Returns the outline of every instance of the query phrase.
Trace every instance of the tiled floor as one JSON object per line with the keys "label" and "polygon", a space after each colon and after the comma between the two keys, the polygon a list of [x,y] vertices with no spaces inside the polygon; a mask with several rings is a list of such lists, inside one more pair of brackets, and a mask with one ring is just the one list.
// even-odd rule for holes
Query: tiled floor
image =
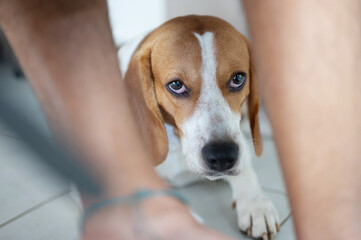
{"label": "tiled floor", "polygon": [[[80,215],[80,211],[70,194],[69,184],[40,163],[22,143],[20,139],[16,138],[10,130],[0,122],[0,240],[68,240],[77,239],[78,219]],[[206,225],[237,239],[248,239],[237,230],[236,214],[231,208],[231,193],[228,185],[221,183],[201,182],[181,189],[190,201],[191,208],[204,219]],[[275,239],[282,240],[290,240],[295,239],[287,196],[277,159],[270,129],[264,114],[262,112],[261,121],[261,126],[264,137],[264,153],[261,158],[254,160],[254,165],[257,172],[261,185],[274,202],[279,212],[282,222],[281,230]],[[8,67],[0,64],[0,90],[6,85],[6,93],[24,112],[33,121],[43,130],[45,135],[50,135],[35,99],[26,81],[20,81],[13,78]]]}

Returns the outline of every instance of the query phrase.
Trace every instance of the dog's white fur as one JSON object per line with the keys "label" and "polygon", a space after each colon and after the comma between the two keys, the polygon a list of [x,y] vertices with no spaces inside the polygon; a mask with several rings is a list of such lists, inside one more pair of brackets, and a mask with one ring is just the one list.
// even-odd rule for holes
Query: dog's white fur
{"label": "dog's white fur", "polygon": [[[212,180],[225,177],[220,172],[216,175],[212,174],[208,168],[204,166],[204,162],[202,158],[201,150],[208,142],[212,141],[233,140],[239,146],[240,152],[239,157],[245,154],[243,147],[245,140],[241,135],[240,126],[240,114],[232,111],[230,106],[223,96],[217,84],[216,73],[217,64],[215,54],[215,50],[213,42],[213,33],[206,32],[202,35],[195,33],[200,45],[202,57],[202,77],[201,92],[195,109],[193,113],[180,127],[184,135],[181,140],[183,153],[190,170],[198,174],[203,175]],[[239,173],[242,167],[242,160],[237,163],[233,170],[228,171],[235,175]]]}
{"label": "dog's white fur", "polygon": [[[251,230],[252,237],[260,237],[269,231],[276,234],[276,223],[279,223],[279,216],[273,204],[267,196],[262,191],[251,163],[251,148],[241,130],[241,118],[239,113],[233,112],[228,103],[223,96],[217,84],[216,75],[217,63],[215,55],[217,50],[214,43],[213,32],[206,32],[201,35],[194,33],[200,45],[202,57],[202,88],[201,93],[193,113],[180,127],[184,135],[181,140],[173,133],[173,127],[166,124],[167,133],[169,144],[169,150],[167,158],[161,165],[156,168],[159,174],[176,186],[182,186],[198,180],[200,176],[190,173],[192,172],[203,175],[212,180],[216,179],[223,178],[230,183],[233,194],[233,199],[236,204],[239,228],[243,231]],[[228,176],[220,173],[209,175],[210,171],[205,167],[202,159],[201,150],[206,143],[218,140],[232,140],[239,146],[240,152],[238,162]],[[138,44],[144,36],[140,36],[120,49],[118,54],[121,65],[121,70],[123,74],[125,73],[132,55]]]}

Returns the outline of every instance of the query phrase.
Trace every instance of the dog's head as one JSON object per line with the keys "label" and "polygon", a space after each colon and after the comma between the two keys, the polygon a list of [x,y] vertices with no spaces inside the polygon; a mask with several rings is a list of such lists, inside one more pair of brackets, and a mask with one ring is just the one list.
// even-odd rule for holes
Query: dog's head
{"label": "dog's head", "polygon": [[166,122],[174,126],[181,140],[183,152],[190,170],[210,178],[215,178],[225,175],[237,175],[242,167],[242,159],[250,157],[246,140],[241,131],[240,125],[241,117],[241,106],[247,100],[248,113],[256,154],[260,155],[262,151],[262,145],[258,122],[258,113],[260,101],[260,96],[257,77],[251,60],[249,44],[245,37],[229,24],[218,18],[203,16],[187,16],[174,19],[164,24],[146,37],[138,47],[133,56],[125,76],[125,81],[131,92],[130,96],[141,120],[140,128],[147,137],[147,144],[156,165],[164,161],[168,152],[168,142],[164,124]]}

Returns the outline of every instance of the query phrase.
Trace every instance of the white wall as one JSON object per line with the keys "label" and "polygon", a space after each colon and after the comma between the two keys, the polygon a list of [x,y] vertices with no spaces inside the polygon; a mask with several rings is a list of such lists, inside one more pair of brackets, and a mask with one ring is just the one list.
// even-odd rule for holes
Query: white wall
{"label": "white wall", "polygon": [[173,18],[179,16],[192,14],[205,15],[210,15],[222,18],[230,23],[239,31],[244,34],[247,34],[247,30],[245,18],[242,5],[240,0],[165,0],[166,8],[166,18],[168,19]]}
{"label": "white wall", "polygon": [[165,0],[108,0],[110,19],[114,37],[116,44],[119,44],[134,37],[151,30],[163,23],[166,18],[165,15],[166,12],[165,7]]}
{"label": "white wall", "polygon": [[247,35],[247,30],[243,11],[240,0],[108,0],[110,16],[115,42],[119,44],[123,42],[155,28],[164,22],[172,18],[179,16],[192,14],[217,16],[224,19],[229,22],[241,32]]}

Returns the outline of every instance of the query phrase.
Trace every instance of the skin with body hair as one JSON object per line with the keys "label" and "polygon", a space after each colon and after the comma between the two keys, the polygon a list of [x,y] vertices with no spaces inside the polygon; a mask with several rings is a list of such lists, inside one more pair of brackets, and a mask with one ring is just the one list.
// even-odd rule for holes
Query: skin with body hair
{"label": "skin with body hair", "polygon": [[[51,1],[33,0],[0,0],[0,23],[18,58],[26,75],[34,90],[55,135],[66,139],[68,145],[74,146],[84,157],[86,163],[101,180],[105,187],[103,196],[94,197],[82,195],[85,208],[93,202],[103,199],[130,194],[139,189],[159,189],[168,187],[154,172],[148,153],[143,147],[140,135],[134,121],[125,90],[121,85],[121,76],[109,23],[106,0],[55,0]],[[229,239],[199,225],[192,217],[187,208],[178,201],[170,197],[161,197],[147,200],[139,205],[143,219],[147,223],[153,234],[168,239]],[[95,215],[85,224],[82,240],[105,239],[140,239],[135,232],[136,224],[132,219],[131,208],[118,206],[104,209]]]}
{"label": "skin with body hair", "polygon": [[[361,200],[360,185],[360,157],[361,128],[360,71],[361,8],[359,0],[348,0],[316,1],[312,0],[294,1],[275,0],[271,1],[244,0],[258,68],[268,110],[285,175],[296,227],[298,239],[358,239],[361,235],[360,231],[361,215],[359,204]],[[128,194],[140,188],[161,188],[165,186],[156,175],[144,150],[123,90],[119,86],[120,75],[109,25],[106,4],[104,0],[0,0],[0,11],[1,25],[35,90],[49,121],[78,144],[87,157],[86,163],[97,172],[107,186],[106,197]],[[227,239],[215,233],[206,230],[195,223],[182,205],[170,198],[158,198],[143,202],[142,209],[150,228],[159,233],[166,239]],[[102,239],[136,239],[126,207],[105,209],[88,222],[83,236],[83,240]],[[86,203],[95,200],[85,196]]]}

